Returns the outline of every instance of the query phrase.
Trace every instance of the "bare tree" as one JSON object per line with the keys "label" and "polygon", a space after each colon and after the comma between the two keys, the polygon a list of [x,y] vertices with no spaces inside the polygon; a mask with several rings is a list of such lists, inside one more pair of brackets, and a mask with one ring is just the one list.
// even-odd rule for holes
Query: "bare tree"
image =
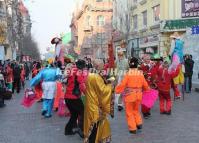
{"label": "bare tree", "polygon": [[40,60],[40,53],[38,48],[38,44],[37,43],[31,35],[29,36],[24,37],[23,42],[23,46],[21,50],[23,52],[20,54],[26,55],[30,55],[32,59],[36,60]]}

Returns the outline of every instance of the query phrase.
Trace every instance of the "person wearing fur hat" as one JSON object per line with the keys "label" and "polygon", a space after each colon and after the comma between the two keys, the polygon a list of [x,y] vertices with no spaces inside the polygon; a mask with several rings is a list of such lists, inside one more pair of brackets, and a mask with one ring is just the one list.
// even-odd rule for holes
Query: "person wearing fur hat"
{"label": "person wearing fur hat", "polygon": [[[157,72],[157,83],[159,94],[159,100],[160,114],[165,114],[170,115],[171,113],[172,105],[170,93],[171,86],[173,78],[175,78],[178,74],[180,70],[180,66],[178,66],[176,70],[171,72],[169,72],[169,62],[170,64],[169,58],[165,58],[163,63],[159,68]],[[165,109],[165,105],[166,103],[166,107]]]}
{"label": "person wearing fur hat", "polygon": [[138,59],[133,57],[130,61],[129,64],[130,69],[129,70],[122,80],[121,83],[116,86],[115,92],[119,94],[123,93],[124,99],[125,108],[126,114],[126,118],[129,130],[130,133],[135,134],[138,132],[136,131],[142,129],[142,124],[143,124],[141,115],[139,111],[139,108],[141,104],[142,98],[143,89],[146,90],[150,89],[146,80],[145,79],[142,71],[138,70]]}

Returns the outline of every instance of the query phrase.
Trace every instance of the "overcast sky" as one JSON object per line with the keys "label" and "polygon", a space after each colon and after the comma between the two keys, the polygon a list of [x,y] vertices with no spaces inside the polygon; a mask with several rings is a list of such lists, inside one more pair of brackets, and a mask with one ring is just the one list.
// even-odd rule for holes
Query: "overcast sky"
{"label": "overcast sky", "polygon": [[24,0],[25,5],[27,6],[30,12],[31,18],[33,23],[32,32],[33,35],[37,41],[39,46],[40,51],[43,53],[45,52],[47,47],[52,46],[50,42],[53,37],[61,35],[59,34],[61,33],[70,32],[70,30],[69,26],[71,21],[72,13],[75,8],[76,4],[75,4],[77,0]]}

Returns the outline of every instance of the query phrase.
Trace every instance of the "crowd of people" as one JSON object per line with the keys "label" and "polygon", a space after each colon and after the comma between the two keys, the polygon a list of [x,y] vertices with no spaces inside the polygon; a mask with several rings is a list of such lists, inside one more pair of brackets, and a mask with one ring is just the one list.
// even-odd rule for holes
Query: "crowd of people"
{"label": "crowd of people", "polygon": [[111,143],[111,129],[108,116],[114,118],[114,103],[116,102],[118,108],[118,112],[125,110],[126,117],[129,133],[136,134],[142,130],[143,124],[142,114],[145,119],[151,118],[151,108],[154,106],[148,106],[142,103],[144,92],[150,93],[152,91],[157,91],[159,98],[159,111],[161,115],[172,115],[172,107],[171,90],[173,90],[175,99],[180,99],[183,91],[180,91],[179,86],[181,84],[185,85],[185,91],[190,94],[192,86],[192,79],[194,62],[191,55],[185,55],[183,59],[183,52],[182,54],[183,42],[174,35],[173,39],[176,44],[170,57],[161,57],[157,54],[153,55],[147,54],[140,59],[132,57],[128,60],[123,52],[118,52],[117,58],[114,62],[114,66],[110,60],[95,59],[91,60],[90,58],[79,59],[75,61],[69,58],[56,58],[45,63],[39,62],[33,62],[32,66],[27,63],[20,64],[16,62],[8,62],[3,65],[0,65],[0,70],[1,74],[0,79],[4,79],[6,88],[14,93],[15,89],[19,94],[21,87],[24,87],[26,79],[29,79],[29,74],[31,70],[32,78],[30,82],[30,86],[35,92],[37,101],[42,103],[41,115],[45,118],[51,118],[53,114],[53,110],[58,112],[60,107],[60,102],[64,103],[65,108],[69,111],[70,118],[65,127],[65,133],[64,131],[65,136],[78,134],[84,141],[84,143]]}
{"label": "crowd of people", "polygon": [[[123,52],[118,53],[118,60],[115,61],[116,65],[115,69],[113,70],[109,68],[108,59],[107,61],[99,60],[93,60],[86,58],[73,62],[67,58],[63,66],[60,61],[54,64],[50,61],[45,67],[41,68],[39,63],[36,63],[33,69],[33,78],[30,84],[31,87],[35,87],[35,91],[38,97],[38,100],[43,99],[42,115],[46,118],[50,118],[52,115],[54,101],[60,93],[56,93],[58,81],[62,86],[62,91],[58,92],[64,92],[64,98],[66,107],[70,113],[70,118],[65,127],[65,135],[73,135],[77,133],[87,142],[94,143],[95,141],[99,142],[101,141],[110,142],[111,138],[110,127],[107,115],[114,117],[114,97],[116,97],[116,102],[118,106],[118,111],[122,111],[124,107],[125,109],[127,122],[130,133],[135,134],[142,129],[143,120],[139,108],[140,106],[144,118],[147,119],[151,116],[151,109],[141,104],[143,91],[153,89],[159,91],[159,102],[160,114],[171,115],[172,111],[172,105],[170,91],[173,88],[175,99],[181,99],[181,93],[178,88],[178,84],[174,83],[174,79],[178,77],[182,68],[181,64],[177,66],[176,70],[170,72],[169,67],[171,63],[170,58],[163,58],[158,55],[154,55],[153,57],[145,56],[140,60],[136,58],[126,59]],[[186,79],[187,71],[193,71],[193,66],[194,62],[189,61],[189,67],[191,62],[191,69],[187,70],[187,66],[185,63],[185,70],[184,75]],[[189,55],[184,57],[191,57]]]}
{"label": "crowd of people", "polygon": [[[1,79],[0,89],[1,93],[0,98],[0,107],[5,107],[5,105],[3,95],[5,94],[9,94],[20,93],[21,88],[24,88],[25,86],[25,81],[29,79],[30,72],[32,67],[30,66],[33,65],[29,62],[24,62],[19,64],[19,62],[15,61],[5,60],[7,61],[0,61],[0,75]],[[10,94],[9,96],[11,96]]]}
{"label": "crowd of people", "polygon": [[[171,63],[169,58],[163,58],[156,54],[151,57],[147,55],[142,58],[141,60],[136,58],[126,59],[123,52],[118,52],[118,58],[115,62],[115,69],[110,69],[109,66],[108,60],[92,60],[88,58],[80,59],[75,62],[69,59],[65,59],[64,65],[58,61],[57,62],[49,61],[45,65],[40,62],[33,62],[32,66],[28,63],[19,64],[18,62],[6,62],[0,66],[1,78],[4,82],[6,89],[19,94],[21,87],[24,89],[25,81],[28,80],[31,72],[32,78],[30,82],[30,87],[34,88],[37,97],[37,101],[42,101],[42,115],[46,118],[52,117],[53,109],[55,103],[60,101],[55,98],[64,92],[64,94],[61,98],[65,99],[65,104],[70,113],[70,118],[65,127],[65,135],[73,135],[77,133],[83,138],[85,142],[93,143],[96,142],[111,142],[111,131],[107,115],[114,117],[114,102],[116,101],[118,107],[118,111],[122,111],[125,107],[126,118],[129,130],[130,133],[135,134],[142,129],[143,120],[139,108],[140,107],[144,118],[147,119],[151,116],[151,109],[141,104],[143,91],[154,89],[159,91],[160,114],[171,115],[172,105],[170,91],[172,88],[176,99],[180,98],[181,94],[173,79],[179,75],[182,65],[180,64],[175,71],[169,72],[169,66]],[[185,89],[187,93],[191,92],[191,77],[193,73],[193,67],[194,63],[190,55],[184,55],[185,67],[184,75],[185,79]],[[57,83],[61,83],[61,90],[57,88]],[[57,111],[58,106],[56,106],[55,111]]]}

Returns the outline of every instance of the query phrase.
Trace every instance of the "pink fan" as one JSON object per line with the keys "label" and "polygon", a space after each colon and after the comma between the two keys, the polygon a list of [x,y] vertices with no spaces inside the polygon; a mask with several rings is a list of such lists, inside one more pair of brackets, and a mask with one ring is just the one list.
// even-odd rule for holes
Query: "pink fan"
{"label": "pink fan", "polygon": [[142,105],[147,106],[145,107],[152,108],[153,107],[158,97],[158,91],[153,89],[151,89],[149,90],[144,92],[143,94],[142,101]]}

